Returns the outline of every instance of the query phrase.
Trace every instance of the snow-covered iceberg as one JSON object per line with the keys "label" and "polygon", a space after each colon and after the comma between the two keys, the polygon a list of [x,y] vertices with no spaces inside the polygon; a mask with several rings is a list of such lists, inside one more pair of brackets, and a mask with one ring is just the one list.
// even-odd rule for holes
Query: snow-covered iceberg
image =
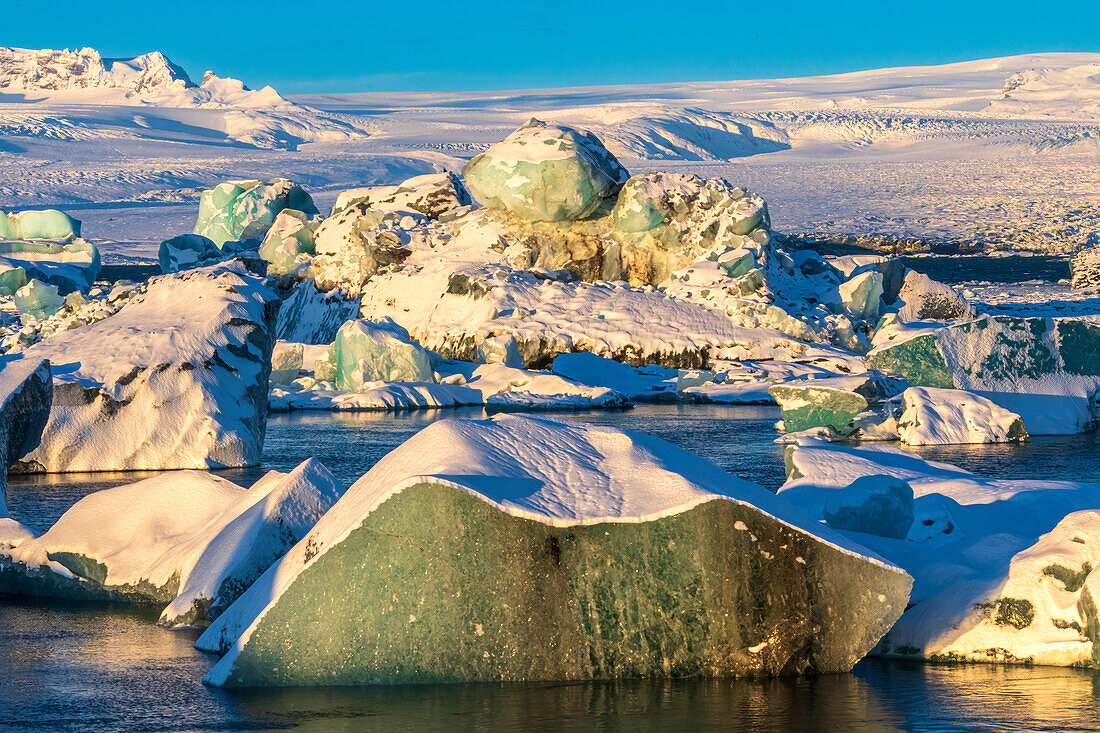
{"label": "snow-covered iceberg", "polygon": [[926,461],[910,453],[878,445],[850,448],[805,439],[802,446],[788,448],[789,477],[778,495],[817,517],[827,518],[828,507],[861,485],[903,482],[913,490],[912,521],[904,538],[888,538],[887,524],[898,527],[899,511],[880,512],[877,526],[853,526],[845,535],[904,567],[915,578],[909,607],[872,653],[884,656],[948,661],[1007,662],[1096,667],[1100,662],[1095,568],[1100,562],[1100,484],[1037,480],[1000,480],[982,477],[947,464]]}
{"label": "snow-covered iceberg", "polygon": [[22,268],[29,279],[36,279],[56,286],[63,294],[73,291],[87,290],[99,275],[101,268],[100,254],[97,247],[82,239],[66,243],[33,241],[0,241],[0,266]]}
{"label": "snow-covered iceberg", "polygon": [[86,326],[60,332],[20,353],[21,359],[49,359],[54,366],[53,408],[40,446],[26,458],[46,472],[224,467],[250,465],[259,461],[266,426],[268,377],[278,299],[262,279],[235,262],[152,279],[142,293],[132,296],[116,314]]}
{"label": "snow-covered iceberg", "polygon": [[881,341],[876,338],[876,348],[867,356],[867,367],[903,375],[913,386],[968,390],[1020,416],[1031,435],[1072,434],[1089,429],[1097,418],[1095,396],[1100,388],[1100,319],[1095,317],[1061,318],[988,316],[935,329],[919,328],[895,330]]}
{"label": "snow-covered iceberg", "polygon": [[211,474],[196,471],[170,472],[132,484],[93,493],[76,502],[43,536],[25,540],[0,554],[0,590],[44,596],[169,604],[160,617],[163,624],[206,623],[227,608],[248,586],[310,530],[318,519],[338,500],[341,492],[329,471],[311,458],[288,474],[271,471],[248,490]]}
{"label": "snow-covered iceberg", "polygon": [[450,171],[413,177],[393,186],[376,186],[345,190],[339,194],[332,210],[333,216],[355,204],[363,204],[369,208],[384,212],[417,212],[431,219],[452,219],[469,211],[472,206],[472,199],[461,179]]}
{"label": "snow-covered iceberg", "polygon": [[804,515],[759,486],[730,476],[716,466],[653,437],[614,429],[525,416],[506,416],[487,421],[437,421],[385,457],[350,489],[309,534],[211,625],[196,644],[201,648],[228,652],[204,680],[217,686],[320,685],[439,680],[557,680],[649,676],[785,674],[847,670],[881,637],[906,606],[910,580],[903,572]]}
{"label": "snow-covered iceberg", "polygon": [[950,390],[922,387],[911,387],[902,394],[902,413],[896,422],[901,442],[911,445],[932,445],[982,443],[1021,442],[1028,440],[1028,432],[1021,417],[980,396],[961,390]]}

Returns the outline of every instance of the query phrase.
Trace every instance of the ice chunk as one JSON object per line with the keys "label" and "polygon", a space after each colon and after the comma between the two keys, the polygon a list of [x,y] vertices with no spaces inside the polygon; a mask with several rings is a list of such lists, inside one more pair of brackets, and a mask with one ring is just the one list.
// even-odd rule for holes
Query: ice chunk
{"label": "ice chunk", "polygon": [[372,209],[387,212],[399,212],[416,211],[434,220],[451,220],[470,210],[473,201],[460,178],[451,172],[444,172],[413,177],[395,186],[377,186],[345,190],[340,193],[332,210],[333,216],[355,204],[363,204]]}
{"label": "ice chunk", "polygon": [[272,355],[272,363],[270,379],[274,384],[286,385],[298,378],[299,372],[303,366],[303,344],[280,341],[275,345]]}
{"label": "ice chunk", "polygon": [[201,194],[198,217],[194,233],[208,237],[219,247],[226,241],[248,239],[262,239],[280,211],[288,208],[298,210],[309,216],[317,214],[317,209],[309,195],[302,187],[285,178],[276,178],[265,182],[257,180],[241,180],[224,182]]}
{"label": "ice chunk", "polygon": [[316,254],[311,261],[309,271],[320,289],[327,291],[339,288],[349,297],[359,293],[363,284],[384,266],[403,262],[412,252],[410,245],[412,238],[408,229],[417,229],[420,223],[412,217],[377,211],[357,203],[323,221],[314,234],[315,250]]}
{"label": "ice chunk", "polygon": [[902,539],[906,538],[914,518],[914,494],[911,486],[902,480],[882,475],[862,476],[845,488],[836,490],[830,494],[823,509],[823,517],[830,526],[839,529],[865,533],[884,537]]}
{"label": "ice chunk", "polygon": [[364,384],[377,381],[398,382],[433,382],[429,352],[418,344],[412,342],[405,330],[391,321],[374,322],[367,320],[354,320],[346,323],[338,331],[334,346],[334,359],[336,366],[336,384],[339,389],[357,392]]}
{"label": "ice chunk", "polygon": [[768,392],[781,406],[783,421],[783,429],[788,432],[798,432],[819,427],[830,427],[842,434],[850,434],[855,428],[852,421],[860,413],[867,409],[868,403],[863,396],[853,391],[824,386],[816,386],[810,382],[779,385],[769,388]]}
{"label": "ice chunk", "polygon": [[943,321],[962,318],[974,318],[977,314],[977,310],[950,286],[933,280],[925,274],[910,270],[906,274],[895,305],[900,306],[899,315],[902,321],[921,321],[936,320]]}
{"label": "ice chunk", "polygon": [[473,196],[487,207],[505,209],[523,218],[535,221],[560,221],[581,219],[593,213],[606,198],[616,193],[628,177],[626,170],[594,135],[531,119],[501,142],[471,160],[462,171]]}
{"label": "ice chunk", "polygon": [[263,576],[198,639],[200,649],[229,650],[204,681],[225,686],[349,684],[398,681],[580,679],[674,675],[719,676],[839,671],[849,669],[905,608],[910,578],[762,489],[662,441],[641,434],[544,418],[508,416],[486,421],[448,420],[435,422],[385,457],[350,489],[306,537]]}
{"label": "ice chunk", "polygon": [[349,297],[339,290],[324,293],[319,291],[311,278],[296,285],[280,306],[277,327],[278,337],[284,340],[312,344],[330,344],[334,342],[339,326],[357,317],[359,309],[359,300],[357,296]]}
{"label": "ice chunk", "polygon": [[210,238],[196,234],[184,234],[161,242],[159,249],[159,263],[161,272],[165,274],[193,268],[208,260],[220,256],[221,249]]}
{"label": "ice chunk", "polygon": [[515,368],[522,368],[524,364],[523,359],[519,352],[515,337],[511,335],[501,335],[487,338],[478,344],[477,353],[479,362],[487,364],[498,363]]}
{"label": "ice chunk", "polygon": [[264,236],[259,252],[260,256],[269,263],[268,273],[273,276],[295,274],[307,265],[315,249],[314,240],[314,231],[317,226],[305,212],[287,208],[280,211],[271,227]]}
{"label": "ice chunk", "polygon": [[143,481],[90,494],[76,503],[43,535],[4,552],[0,589],[37,595],[73,598],[171,603],[161,616],[162,623],[203,623],[215,617],[306,533],[342,494],[330,473],[318,462],[310,458],[288,475],[271,471],[247,491],[220,477],[198,471],[166,473]]}
{"label": "ice chunk", "polygon": [[677,386],[678,370],[652,366],[640,369],[589,353],[582,352],[558,355],[550,367],[554,373],[584,384],[608,387],[627,395],[635,400],[664,402],[677,400]]}
{"label": "ice chunk", "polygon": [[916,387],[911,387],[902,394],[904,410],[896,425],[902,442],[911,445],[929,445],[1015,442],[1028,441],[1028,433],[1020,416],[1002,408],[987,399],[966,391]]}
{"label": "ice chunk", "polygon": [[258,462],[266,426],[266,398],[278,298],[261,279],[236,262],[155,278],[113,316],[76,329],[60,332],[22,352],[22,359],[49,358],[54,365],[54,406],[41,446],[27,457],[48,472],[222,467],[250,465]]}
{"label": "ice chunk", "polygon": [[1020,416],[1031,435],[1072,434],[1091,428],[1095,418],[1089,400],[1100,386],[1100,323],[1095,317],[1067,318],[1021,318],[1005,316],[986,316],[976,320],[932,329],[894,330],[881,339],[867,358],[867,367],[902,375],[914,386],[971,391]]}
{"label": "ice chunk", "polygon": [[100,254],[96,247],[82,239],[67,243],[16,241],[0,241],[0,262],[9,267],[20,267],[24,269],[28,279],[36,279],[58,287],[62,294],[77,290],[87,290],[98,276],[101,269]]}
{"label": "ice chunk", "polygon": [[19,289],[27,284],[28,280],[26,271],[23,267],[15,265],[4,258],[0,258],[0,295],[12,295]]}
{"label": "ice chunk", "polygon": [[23,320],[44,320],[58,311],[64,306],[64,300],[59,294],[57,287],[39,281],[32,278],[27,284],[17,290],[14,295],[14,303]]}
{"label": "ice chunk", "polygon": [[46,210],[31,210],[7,213],[0,211],[0,239],[16,240],[23,239],[39,239],[70,240],[80,236],[81,222],[58,210],[48,209]]}
{"label": "ice chunk", "polygon": [[8,469],[38,445],[49,415],[52,402],[51,369],[49,361],[44,359],[7,362],[0,356],[0,546],[26,536],[28,532],[20,525],[9,518],[6,503],[6,480]]}
{"label": "ice chunk", "polygon": [[883,289],[883,279],[881,274],[877,270],[864,272],[839,285],[839,293],[846,312],[853,318],[857,319],[874,321],[878,319]]}

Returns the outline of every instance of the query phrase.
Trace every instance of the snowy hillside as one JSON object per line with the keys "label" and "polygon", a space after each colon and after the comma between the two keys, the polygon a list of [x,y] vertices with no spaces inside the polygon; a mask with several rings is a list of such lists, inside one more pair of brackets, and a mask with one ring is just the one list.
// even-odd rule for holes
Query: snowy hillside
{"label": "snowy hillside", "polygon": [[199,189],[228,178],[288,176],[306,184],[324,207],[341,189],[396,182],[425,172],[455,170],[531,117],[590,130],[600,137],[633,174],[660,168],[723,177],[762,194],[769,201],[777,231],[823,237],[846,236],[1066,252],[1094,242],[1100,218],[1100,53],[1032,54],[935,66],[885,69],[806,78],[466,93],[367,93],[282,96],[269,86],[255,91],[207,72],[200,85],[158,52],[129,59],[104,59],[90,49],[71,52],[0,49],[0,207],[61,205],[89,223],[87,234],[105,245],[104,252],[150,257],[160,240],[186,229]]}

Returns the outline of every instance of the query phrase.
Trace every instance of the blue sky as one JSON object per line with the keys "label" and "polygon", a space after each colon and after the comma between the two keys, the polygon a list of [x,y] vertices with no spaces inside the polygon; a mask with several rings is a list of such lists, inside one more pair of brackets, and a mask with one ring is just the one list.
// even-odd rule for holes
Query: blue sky
{"label": "blue sky", "polygon": [[799,76],[890,66],[939,63],[1038,51],[1100,51],[1100,2],[1023,1],[977,2],[930,0],[923,2],[764,2],[689,0],[470,2],[450,0],[319,2],[274,0],[206,2],[123,2],[6,0],[0,45],[40,48],[94,46],[106,56],[128,56],[159,49],[199,79],[206,69],[242,79],[253,88],[269,83],[286,94],[316,91],[471,90]]}

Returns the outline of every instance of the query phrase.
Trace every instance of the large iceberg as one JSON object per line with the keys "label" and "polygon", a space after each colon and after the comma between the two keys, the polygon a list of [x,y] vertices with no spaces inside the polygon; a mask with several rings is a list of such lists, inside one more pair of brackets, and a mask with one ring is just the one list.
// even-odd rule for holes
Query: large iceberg
{"label": "large iceberg", "polygon": [[344,495],[312,531],[210,626],[197,643],[200,648],[229,651],[204,680],[219,686],[316,685],[455,680],[559,680],[651,676],[721,676],[846,671],[881,637],[906,606],[910,578],[757,486],[662,441],[641,434],[545,418],[506,416],[487,421],[446,420],[433,423],[380,461]]}
{"label": "large iceberg", "polygon": [[278,300],[262,279],[235,262],[153,278],[143,293],[132,296],[116,314],[98,322],[56,334],[22,352],[21,359],[49,359],[54,366],[53,409],[40,446],[26,458],[46,472],[223,467],[258,463],[266,426],[266,396]]}
{"label": "large iceberg", "polygon": [[1097,418],[1095,396],[1100,386],[1100,320],[1095,317],[1061,318],[986,316],[979,319],[933,329],[918,328],[897,330],[881,341],[876,338],[876,347],[867,357],[868,368],[896,373],[906,378],[912,386],[968,390],[1020,416],[1031,435],[1072,434],[1089,429]]}
{"label": "large iceberg", "polygon": [[47,209],[45,210],[31,210],[7,213],[0,211],[0,238],[9,240],[30,239],[69,240],[79,237],[81,232],[81,222],[59,210]]}
{"label": "large iceberg", "polygon": [[217,476],[195,471],[166,473],[139,482],[90,494],[77,502],[41,537],[28,539],[0,554],[0,590],[38,595],[83,599],[117,600],[168,605],[160,616],[163,625],[204,623],[216,617],[308,531],[342,494],[330,472],[311,458],[287,474],[271,471],[247,490]]}
{"label": "large iceberg", "polygon": [[50,363],[46,360],[5,361],[0,356],[0,545],[14,538],[23,536],[27,531],[9,518],[6,503],[6,481],[8,469],[21,458],[37,446],[49,416],[52,400]]}
{"label": "large iceberg", "polygon": [[203,192],[200,199],[198,219],[193,233],[209,238],[219,247],[226,241],[248,239],[262,239],[281,211],[288,208],[303,212],[307,216],[317,215],[318,211],[308,193],[300,186],[285,178],[276,178],[268,181],[252,180],[227,181]]}
{"label": "large iceberg", "polygon": [[478,201],[489,208],[501,208],[523,218],[535,221],[560,221],[581,219],[591,214],[626,182],[628,174],[612,153],[592,134],[531,119],[506,138],[471,160],[463,171],[467,186]]}
{"label": "large iceberg", "polygon": [[1021,442],[1028,440],[1028,432],[1021,417],[980,396],[961,390],[950,390],[921,387],[911,387],[902,394],[902,413],[896,422],[901,442],[911,445],[930,445],[984,443]]}

